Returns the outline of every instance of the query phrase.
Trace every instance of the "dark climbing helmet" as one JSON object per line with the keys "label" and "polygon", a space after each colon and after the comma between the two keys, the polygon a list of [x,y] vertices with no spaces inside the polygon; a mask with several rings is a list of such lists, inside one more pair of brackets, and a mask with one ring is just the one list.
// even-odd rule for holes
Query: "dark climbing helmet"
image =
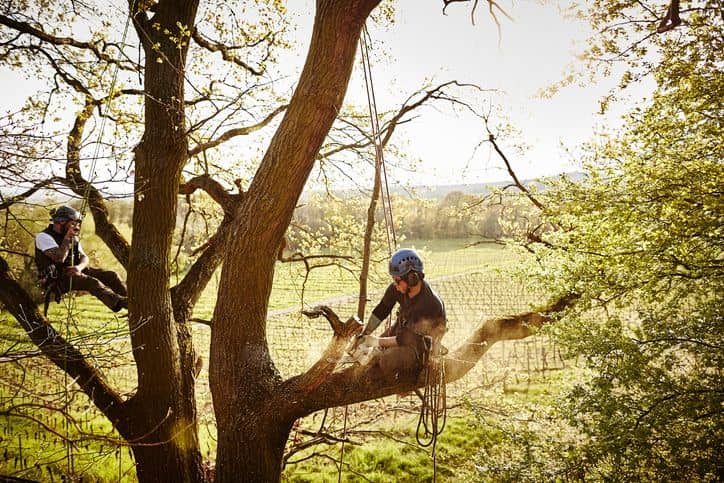
{"label": "dark climbing helmet", "polygon": [[389,274],[393,277],[403,277],[412,271],[421,273],[424,271],[423,262],[415,250],[409,249],[399,249],[391,256],[389,264]]}
{"label": "dark climbing helmet", "polygon": [[76,210],[71,207],[67,206],[61,206],[51,212],[51,220],[55,223],[57,223],[68,220],[78,221],[82,221],[82,217],[80,213]]}

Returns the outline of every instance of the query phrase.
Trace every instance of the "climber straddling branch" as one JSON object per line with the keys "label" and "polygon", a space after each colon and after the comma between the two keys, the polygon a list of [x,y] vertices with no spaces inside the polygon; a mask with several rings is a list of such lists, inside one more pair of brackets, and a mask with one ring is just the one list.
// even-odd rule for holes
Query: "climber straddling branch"
{"label": "climber straddling branch", "polygon": [[47,317],[47,306],[50,296],[55,296],[56,302],[60,301],[61,295],[72,290],[81,290],[88,291],[115,312],[128,307],[126,287],[115,272],[90,267],[88,257],[84,252],[79,240],[80,228],[82,218],[79,212],[69,206],[61,206],[52,213],[51,222],[46,229],[36,235],[35,242],[35,259],[38,270],[40,282],[46,292],[46,304],[45,311]]}
{"label": "climber straddling branch", "polygon": [[[392,279],[381,300],[372,312],[365,328],[355,342],[351,351],[351,359],[363,364],[367,363],[383,350],[405,347],[412,350],[417,362],[424,365],[430,353],[439,354],[442,346],[440,342],[447,329],[444,304],[439,296],[424,279],[424,265],[419,255],[413,249],[400,249],[393,254],[389,262],[389,273]],[[371,335],[384,319],[388,317],[397,303],[399,306],[395,322],[378,337]]]}

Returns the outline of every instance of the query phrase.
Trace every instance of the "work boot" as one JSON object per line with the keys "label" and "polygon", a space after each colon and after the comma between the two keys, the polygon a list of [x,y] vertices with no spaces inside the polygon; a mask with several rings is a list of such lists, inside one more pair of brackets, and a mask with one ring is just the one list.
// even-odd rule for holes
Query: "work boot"
{"label": "work boot", "polygon": [[112,309],[114,312],[118,312],[123,309],[128,309],[128,301],[127,297],[119,297],[119,299]]}

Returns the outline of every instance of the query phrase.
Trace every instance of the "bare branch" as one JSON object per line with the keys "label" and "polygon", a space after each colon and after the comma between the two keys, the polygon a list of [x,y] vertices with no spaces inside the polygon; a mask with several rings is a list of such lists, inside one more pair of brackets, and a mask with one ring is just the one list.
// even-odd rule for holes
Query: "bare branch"
{"label": "bare branch", "polygon": [[236,128],[227,131],[215,139],[198,145],[188,151],[190,157],[198,154],[208,149],[215,147],[236,136],[247,135],[259,130],[266,126],[280,113],[286,110],[287,105],[282,105],[277,108],[258,123],[253,125]]}
{"label": "bare branch", "polygon": [[[497,26],[500,35],[501,26],[496,11],[501,13],[511,21],[512,17],[494,0],[487,0],[489,14]],[[443,0],[444,5],[443,10],[443,14],[446,14],[446,9],[450,4],[455,3],[467,2],[472,1],[473,5],[471,11],[471,22],[475,25],[475,12],[478,6],[479,0]]]}
{"label": "bare branch", "polygon": [[57,177],[52,177],[45,180],[43,180],[37,183],[31,188],[24,192],[6,199],[5,199],[0,195],[1,202],[0,205],[0,210],[4,210],[16,203],[23,201],[31,196],[41,189],[49,185],[57,183],[62,183],[64,179]]}
{"label": "bare branch", "polygon": [[[488,129],[489,136],[488,139],[493,146],[495,150],[504,162],[508,172],[517,188],[526,195],[527,198],[538,208],[543,211],[545,210],[545,206],[536,198],[532,194],[520,181],[514,171],[509,161],[498,145],[492,132]],[[486,127],[487,129],[487,122]]]}
{"label": "bare branch", "polygon": [[[464,103],[445,93],[445,89],[451,86],[472,88],[483,91],[478,85],[463,83],[454,80],[448,81],[430,89],[417,91],[408,97],[398,112],[389,120],[385,122],[380,131],[383,134],[381,143],[382,147],[387,146],[397,126],[407,121],[405,116],[424,105],[431,100],[443,100],[455,104],[459,104],[463,105]],[[317,159],[323,159],[328,158],[342,151],[353,149],[360,149],[371,146],[375,140],[354,124],[349,123],[364,136],[364,139],[351,143],[340,145],[319,154]],[[419,99],[413,101],[416,97],[422,95]]]}
{"label": "bare branch", "polygon": [[224,60],[231,62],[241,67],[250,73],[256,76],[260,76],[264,74],[264,71],[256,69],[243,61],[234,55],[229,47],[223,44],[211,42],[203,37],[198,31],[198,29],[194,29],[192,36],[193,40],[201,47],[211,52],[220,52]]}
{"label": "bare branch", "polygon": [[576,294],[571,293],[561,298],[542,311],[527,312],[515,315],[487,320],[482,324],[456,349],[445,358],[445,368],[446,382],[452,382],[460,378],[467,373],[490,348],[495,343],[500,341],[522,339],[534,334],[544,325],[551,322],[554,314],[558,313],[570,306],[580,297]]}

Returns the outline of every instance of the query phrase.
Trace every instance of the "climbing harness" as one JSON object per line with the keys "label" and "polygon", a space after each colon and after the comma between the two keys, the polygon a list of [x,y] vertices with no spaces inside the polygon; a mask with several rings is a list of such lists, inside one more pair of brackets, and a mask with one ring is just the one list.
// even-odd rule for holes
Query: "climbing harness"
{"label": "climbing harness", "polygon": [[61,303],[62,293],[58,276],[58,270],[55,264],[51,264],[39,274],[39,278],[38,282],[44,291],[43,300],[44,298],[44,307],[43,314],[47,319],[47,316],[50,302],[52,298],[57,303]]}

